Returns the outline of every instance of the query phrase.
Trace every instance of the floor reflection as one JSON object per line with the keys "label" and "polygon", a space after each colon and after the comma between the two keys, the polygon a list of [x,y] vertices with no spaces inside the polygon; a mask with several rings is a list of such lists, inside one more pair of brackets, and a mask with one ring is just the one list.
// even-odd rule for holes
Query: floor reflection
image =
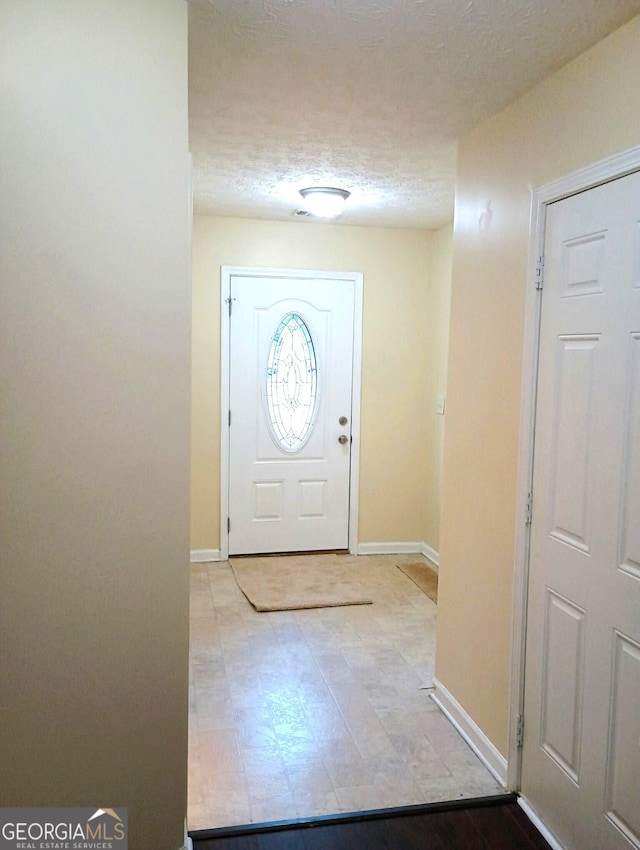
{"label": "floor reflection", "polygon": [[[433,677],[437,607],[395,565],[402,560],[419,560],[419,556],[364,556],[349,559],[354,569],[364,573],[374,604],[298,611],[256,613],[238,588],[227,562],[192,565],[189,797],[188,827],[197,829],[397,806],[499,793],[503,790],[428,696]],[[308,556],[316,559],[321,570],[324,556]]]}

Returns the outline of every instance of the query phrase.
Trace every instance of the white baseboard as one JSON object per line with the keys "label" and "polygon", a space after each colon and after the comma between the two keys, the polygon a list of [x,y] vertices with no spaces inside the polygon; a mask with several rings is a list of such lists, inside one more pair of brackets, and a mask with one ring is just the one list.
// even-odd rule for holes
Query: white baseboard
{"label": "white baseboard", "polygon": [[[439,566],[439,553],[427,544],[423,542],[373,542],[358,544],[357,555],[400,554],[422,554],[437,567]],[[217,562],[221,560],[221,553],[219,549],[190,550],[190,563]]]}
{"label": "white baseboard", "polygon": [[552,848],[552,850],[566,850],[563,846],[550,831],[541,819],[537,813],[523,797],[519,795],[517,802],[529,819]]}
{"label": "white baseboard", "polygon": [[187,826],[187,822],[185,818],[184,825],[184,842],[180,850],[193,850],[193,841],[188,835]]}
{"label": "white baseboard", "polygon": [[221,554],[219,549],[203,549],[201,550],[191,550],[190,557],[190,563],[216,562],[221,560]]}
{"label": "white baseboard", "polygon": [[507,788],[507,761],[457,701],[438,680],[434,678],[435,690],[431,693],[431,697],[471,747],[490,772],[503,787]]}
{"label": "white baseboard", "polygon": [[439,552],[438,552],[426,543],[423,543],[421,551],[424,556],[435,566],[437,573],[439,565]]}
{"label": "white baseboard", "polygon": [[370,542],[366,543],[359,543],[357,549],[357,555],[398,554],[423,554],[437,565],[439,561],[439,554],[424,542]]}

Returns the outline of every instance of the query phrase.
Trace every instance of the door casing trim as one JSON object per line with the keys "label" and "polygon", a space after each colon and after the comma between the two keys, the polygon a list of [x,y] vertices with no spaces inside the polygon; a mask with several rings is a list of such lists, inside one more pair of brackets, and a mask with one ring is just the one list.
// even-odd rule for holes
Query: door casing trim
{"label": "door casing trim", "polygon": [[358,538],[361,394],[362,336],[363,273],[234,266],[221,266],[220,375],[220,559],[227,560],[229,553],[229,536],[227,528],[227,520],[229,508],[229,438],[228,415],[230,400],[229,378],[230,374],[230,323],[227,319],[232,277],[311,279],[318,278],[347,281],[354,284],[354,318],[353,343],[351,435],[349,519],[348,547],[351,554],[357,554]]}
{"label": "door casing trim", "polygon": [[530,213],[530,229],[523,354],[516,511],[510,700],[507,786],[510,791],[520,792],[522,769],[522,750],[518,743],[519,720],[524,714],[525,661],[530,544],[530,526],[526,522],[528,497],[532,487],[533,476],[536,399],[542,291],[535,288],[539,261],[544,254],[544,244],[547,208],[550,204],[640,170],[640,146],[636,146],[532,190]]}

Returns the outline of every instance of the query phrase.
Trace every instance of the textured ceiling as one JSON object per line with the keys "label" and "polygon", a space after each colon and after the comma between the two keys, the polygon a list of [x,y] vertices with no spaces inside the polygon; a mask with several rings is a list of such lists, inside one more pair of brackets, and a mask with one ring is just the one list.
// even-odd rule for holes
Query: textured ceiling
{"label": "textured ceiling", "polygon": [[194,163],[194,207],[198,213],[287,220],[303,205],[297,190],[312,184],[341,186],[352,193],[340,223],[431,228],[452,219],[456,139],[640,11],[640,0],[190,0],[190,142]]}

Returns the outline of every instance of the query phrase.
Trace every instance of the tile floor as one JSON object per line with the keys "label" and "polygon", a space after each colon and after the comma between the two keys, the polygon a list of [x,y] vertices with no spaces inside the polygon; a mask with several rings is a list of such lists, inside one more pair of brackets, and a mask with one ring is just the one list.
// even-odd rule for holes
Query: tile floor
{"label": "tile floor", "polygon": [[365,577],[374,602],[369,605],[257,614],[238,588],[227,562],[192,565],[189,795],[188,820],[190,830],[405,805],[499,793],[503,791],[429,697],[433,674],[437,607],[395,565],[401,561],[421,558],[414,556],[342,556]]}

